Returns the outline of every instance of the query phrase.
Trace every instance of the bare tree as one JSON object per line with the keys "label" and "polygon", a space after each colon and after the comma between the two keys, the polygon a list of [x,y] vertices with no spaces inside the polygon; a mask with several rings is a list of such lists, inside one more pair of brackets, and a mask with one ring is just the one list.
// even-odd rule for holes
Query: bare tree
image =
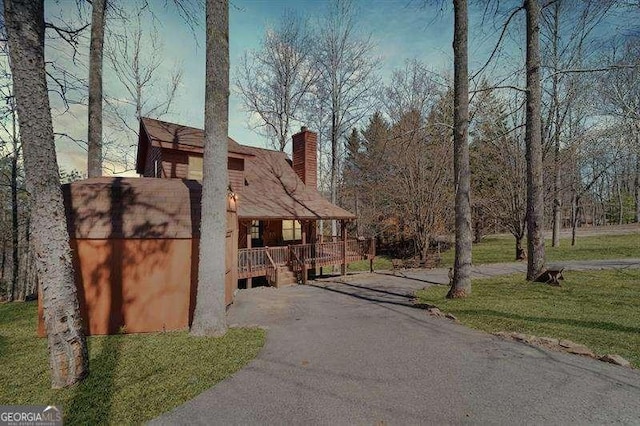
{"label": "bare tree", "polygon": [[205,117],[205,137],[203,167],[201,231],[199,257],[197,299],[191,331],[193,335],[223,336],[227,331],[225,301],[225,249],[228,178],[227,171],[228,108],[229,86],[229,43],[228,4],[227,0],[207,0],[206,17],[206,72]]}
{"label": "bare tree", "polygon": [[30,192],[32,205],[31,226],[31,238],[35,250],[36,268],[41,279],[45,327],[47,332],[53,388],[58,388],[72,385],[85,377],[88,372],[88,356],[76,290],[63,202],[60,186],[47,88],[44,54],[44,2],[28,0],[5,0],[4,9],[15,94],[22,142],[27,188]]}
{"label": "bare tree", "polygon": [[614,120],[614,124],[622,134],[620,136],[633,138],[630,144],[630,156],[633,161],[633,193],[635,205],[635,221],[640,223],[640,63],[640,40],[636,37],[631,37],[624,40],[622,48],[613,48],[607,61],[616,64],[636,64],[636,67],[615,69],[600,76],[598,87],[603,108],[603,112]]}
{"label": "bare tree", "polygon": [[260,49],[244,55],[241,67],[236,78],[236,85],[243,101],[245,109],[251,117],[257,118],[254,128],[269,138],[275,148],[284,151],[288,142],[293,123],[302,121],[302,114],[309,100],[311,88],[317,78],[318,70],[313,58],[313,37],[308,30],[309,26],[291,11],[286,11],[282,16],[277,28],[268,28]]}
{"label": "bare tree", "polygon": [[434,104],[441,94],[444,84],[439,82],[441,77],[432,71],[422,62],[416,59],[406,61],[404,67],[398,68],[392,72],[391,81],[384,89],[382,103],[388,116],[394,121],[398,121],[402,115],[408,111],[418,111],[424,119],[430,112]]}
{"label": "bare tree", "polygon": [[[340,142],[346,135],[370,110],[374,95],[373,90],[378,82],[375,72],[376,63],[372,56],[374,45],[369,37],[361,38],[358,34],[355,11],[351,2],[347,0],[335,0],[330,3],[328,12],[319,25],[321,30],[317,36],[316,54],[318,67],[320,71],[317,92],[325,95],[317,100],[326,104],[324,111],[330,116],[329,135],[330,145],[330,201],[336,204],[340,167],[341,146]],[[332,235],[337,235],[336,222],[332,220]]]}
{"label": "bare tree", "polygon": [[92,0],[92,12],[91,37],[89,55],[88,119],[88,176],[89,178],[102,176],[102,108],[103,96],[102,79],[104,32],[105,28],[105,15],[107,0]]}
{"label": "bare tree", "polygon": [[429,245],[432,239],[445,232],[452,205],[453,174],[451,169],[452,147],[452,93],[445,93],[439,100],[425,121],[417,110],[409,110],[392,126],[391,133],[392,138],[387,142],[387,154],[390,164],[389,173],[385,177],[385,186],[374,190],[385,190],[391,203],[391,211],[404,225],[399,228],[401,234],[404,226],[409,231],[407,236],[415,242],[417,253],[422,260],[427,260]]}
{"label": "bare tree", "polygon": [[527,280],[534,280],[544,271],[545,253],[543,229],[544,223],[544,207],[543,184],[541,119],[541,108],[540,57],[539,34],[540,5],[537,0],[525,0],[524,6],[526,13],[526,79],[527,83],[526,118],[526,132],[525,136],[527,165],[527,220],[528,254]]}
{"label": "bare tree", "polygon": [[[497,96],[491,91],[483,92],[474,99],[474,120],[472,129],[471,160],[473,200],[477,210],[481,210],[485,220],[490,220],[513,235],[515,242],[515,259],[524,259],[524,251],[522,244],[526,230],[526,167],[524,137],[522,130],[524,121],[522,96],[512,96],[507,99]],[[474,222],[484,219],[476,217]]]}
{"label": "bare tree", "polygon": [[[5,104],[0,111],[0,131],[2,135],[0,142],[1,153],[7,157],[0,157],[0,160],[8,157],[10,161],[8,175],[8,184],[10,192],[9,202],[11,209],[10,231],[11,237],[11,282],[7,290],[7,299],[11,301],[15,300],[19,282],[19,276],[18,272],[19,266],[19,207],[18,200],[19,184],[18,180],[19,174],[19,163],[21,147],[17,123],[17,114],[11,81],[10,73],[3,70],[2,75],[3,83],[0,87],[0,95]],[[4,256],[6,244],[3,248],[3,278],[5,273],[6,256]],[[6,52],[2,48],[4,57]],[[8,55],[4,59],[8,60]]]}
{"label": "bare tree", "polygon": [[354,172],[346,178],[359,178],[359,182],[349,182],[357,187],[358,205],[358,224],[364,235],[370,237],[384,237],[389,227],[389,220],[380,220],[381,216],[385,219],[394,214],[392,201],[387,186],[387,178],[390,174],[390,165],[388,159],[393,155],[389,142],[392,138],[389,125],[379,112],[375,112],[370,118],[368,125],[361,131],[361,153],[353,158],[356,162],[354,167],[358,172],[356,176]]}
{"label": "bare tree", "polygon": [[[6,290],[7,300],[22,301],[28,296],[32,296],[37,290],[33,268],[28,266],[32,263],[33,254],[29,242],[28,226],[29,222],[28,194],[24,186],[24,175],[22,155],[22,146],[20,138],[17,113],[11,73],[9,64],[8,47],[5,43],[0,49],[2,59],[0,71],[0,197],[6,194],[6,199],[2,200],[3,206],[9,206],[10,211],[8,220],[4,214],[0,215],[0,227],[4,236],[10,236],[2,239],[2,258],[0,262],[0,286],[6,283]],[[9,283],[5,282],[9,276]]]}
{"label": "bare tree", "polygon": [[467,45],[468,23],[467,4],[466,0],[454,0],[454,39],[453,43],[454,55],[454,175],[455,201],[455,251],[454,274],[451,288],[446,297],[451,298],[463,298],[471,293],[471,278],[472,244],[470,195],[470,174],[468,136],[469,114],[468,83],[468,49]]}
{"label": "bare tree", "polygon": [[[559,246],[560,241],[559,237],[561,224],[561,174],[560,153],[563,142],[562,134],[566,132],[566,119],[570,110],[586,94],[575,83],[579,76],[563,71],[583,68],[583,63],[590,50],[596,50],[590,41],[590,36],[601,23],[615,2],[608,0],[584,0],[577,2],[570,2],[559,0],[548,4],[541,16],[541,30],[544,54],[544,68],[548,70],[550,84],[542,88],[548,95],[549,99],[543,124],[543,154],[546,164],[552,164],[551,175],[553,182],[551,190],[552,200],[552,247]],[[546,161],[548,151],[552,151],[552,161]],[[581,78],[589,78],[587,73]],[[564,140],[565,145],[571,141]]]}
{"label": "bare tree", "polygon": [[11,300],[15,300],[16,290],[18,286],[19,254],[19,216],[18,193],[18,162],[20,155],[20,147],[16,118],[16,110],[14,101],[10,99],[11,131],[11,145],[12,149],[11,164],[11,178],[10,182],[11,192],[11,206],[12,262],[12,269],[13,273],[9,295]]}
{"label": "bare tree", "polygon": [[[105,99],[108,110],[107,119],[116,136],[110,141],[106,139],[104,152],[105,166],[112,172],[120,172],[132,169],[135,160],[132,154],[132,146],[136,145],[139,128],[140,117],[149,117],[159,119],[171,111],[177,97],[183,74],[182,69],[176,65],[166,81],[161,74],[161,69],[164,62],[160,52],[164,50],[155,24],[147,34],[143,26],[143,20],[146,16],[153,22],[153,17],[146,7],[142,6],[133,12],[133,17],[120,12],[124,19],[124,25],[109,33],[105,49],[105,54],[108,64],[124,93],[116,93],[115,88]],[[160,90],[164,84],[164,90]]]}

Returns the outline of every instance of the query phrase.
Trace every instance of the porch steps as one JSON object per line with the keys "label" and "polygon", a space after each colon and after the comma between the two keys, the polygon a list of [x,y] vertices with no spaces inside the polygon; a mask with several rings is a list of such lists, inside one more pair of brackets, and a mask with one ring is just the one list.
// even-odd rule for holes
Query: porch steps
{"label": "porch steps", "polygon": [[277,271],[275,287],[278,288],[285,286],[293,285],[297,284],[296,274],[287,267],[279,267]]}

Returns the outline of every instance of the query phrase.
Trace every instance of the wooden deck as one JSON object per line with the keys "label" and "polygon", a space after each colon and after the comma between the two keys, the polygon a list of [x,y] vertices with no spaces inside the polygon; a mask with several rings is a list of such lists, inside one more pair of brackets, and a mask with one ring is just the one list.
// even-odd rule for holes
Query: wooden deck
{"label": "wooden deck", "polygon": [[373,240],[352,240],[322,243],[305,244],[275,247],[246,248],[238,250],[238,279],[264,276],[271,279],[278,269],[285,267],[297,273],[302,273],[307,270],[319,267],[334,265],[344,265],[348,263],[365,259],[372,259],[375,255],[375,245]]}

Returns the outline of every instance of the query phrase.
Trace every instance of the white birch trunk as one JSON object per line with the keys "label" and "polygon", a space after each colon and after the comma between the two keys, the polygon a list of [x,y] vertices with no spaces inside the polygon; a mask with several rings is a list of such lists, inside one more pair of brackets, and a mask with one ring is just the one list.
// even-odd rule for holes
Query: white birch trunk
{"label": "white birch trunk", "polygon": [[68,386],[80,381],[88,372],[88,358],[76,290],[67,228],[55,149],[44,62],[44,4],[42,0],[5,0],[4,9],[15,95],[22,141],[26,183],[32,205],[31,212],[31,237],[35,254],[35,265],[41,283],[44,313],[52,375],[52,387],[57,388]]}
{"label": "white birch trunk", "polygon": [[228,4],[227,0],[207,0],[206,21],[206,83],[205,106],[205,138],[203,167],[201,227],[197,292],[195,312],[191,330],[191,335],[222,336],[227,332],[225,298],[225,255],[227,192],[228,185],[227,166],[228,110],[229,84],[229,49]]}

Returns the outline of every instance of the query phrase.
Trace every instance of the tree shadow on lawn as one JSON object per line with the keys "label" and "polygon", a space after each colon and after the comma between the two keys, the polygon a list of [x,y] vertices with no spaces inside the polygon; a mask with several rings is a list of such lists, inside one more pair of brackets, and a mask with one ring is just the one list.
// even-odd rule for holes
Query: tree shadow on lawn
{"label": "tree shadow on lawn", "polygon": [[519,320],[524,321],[541,324],[559,324],[590,329],[598,329],[606,331],[615,331],[629,333],[640,333],[640,328],[636,327],[631,327],[609,322],[576,320],[572,319],[557,318],[526,316],[515,314],[486,309],[460,309],[459,312],[463,312],[471,316],[478,315],[488,317],[497,317],[515,320]]}
{"label": "tree shadow on lawn", "polygon": [[103,339],[101,351],[98,356],[90,359],[90,373],[84,381],[78,385],[68,407],[64,407],[65,423],[72,424],[110,424],[111,410],[115,392],[116,371],[118,367],[120,351],[124,336],[107,336],[89,339],[89,345],[98,343],[92,339]]}

